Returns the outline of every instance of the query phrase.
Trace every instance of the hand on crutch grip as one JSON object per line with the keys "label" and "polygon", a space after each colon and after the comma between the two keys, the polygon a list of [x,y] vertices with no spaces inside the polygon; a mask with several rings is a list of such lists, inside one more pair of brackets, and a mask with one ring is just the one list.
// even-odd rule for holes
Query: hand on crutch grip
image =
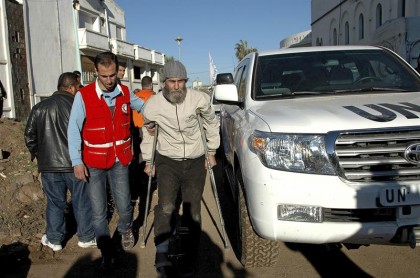
{"label": "hand on crutch grip", "polygon": [[144,172],[148,175],[152,174],[151,175],[153,178],[155,175],[155,165],[153,165],[153,168],[151,164],[146,163],[144,170]]}
{"label": "hand on crutch grip", "polygon": [[155,128],[156,126],[155,122],[150,122],[147,124],[145,124],[145,126],[149,135],[154,136],[155,132]]}
{"label": "hand on crutch grip", "polygon": [[216,161],[215,155],[209,154],[208,157],[208,161],[205,161],[205,169],[208,169],[208,166],[209,164],[212,169],[215,165],[216,167],[217,162]]}

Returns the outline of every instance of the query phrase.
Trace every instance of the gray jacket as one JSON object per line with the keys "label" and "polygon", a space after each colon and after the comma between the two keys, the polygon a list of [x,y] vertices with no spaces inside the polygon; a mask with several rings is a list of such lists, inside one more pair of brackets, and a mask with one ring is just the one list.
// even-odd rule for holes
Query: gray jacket
{"label": "gray jacket", "polygon": [[[210,154],[214,154],[220,143],[219,128],[219,122],[210,103],[210,97],[202,91],[188,90],[184,102],[180,104],[173,104],[166,100],[162,93],[152,96],[146,104],[143,114],[145,121],[145,125],[149,122],[156,122],[159,126],[157,146],[157,151],[162,155],[177,160],[198,158],[204,154],[204,149],[197,117],[196,111],[199,111],[203,119],[203,125],[207,140],[208,149]],[[150,162],[152,150],[152,145],[153,139],[148,133],[144,131],[144,137],[141,146],[143,158],[146,162]]]}

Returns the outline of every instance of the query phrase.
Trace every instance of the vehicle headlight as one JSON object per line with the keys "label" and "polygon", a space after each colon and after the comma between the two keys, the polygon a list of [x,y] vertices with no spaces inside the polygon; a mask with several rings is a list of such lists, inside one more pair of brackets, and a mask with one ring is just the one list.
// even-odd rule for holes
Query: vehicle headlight
{"label": "vehicle headlight", "polygon": [[330,163],[326,152],[324,135],[308,135],[272,133],[268,133],[255,130],[249,139],[249,146],[252,151],[257,154],[261,161],[266,167],[279,170],[317,174],[334,175],[335,173]]}

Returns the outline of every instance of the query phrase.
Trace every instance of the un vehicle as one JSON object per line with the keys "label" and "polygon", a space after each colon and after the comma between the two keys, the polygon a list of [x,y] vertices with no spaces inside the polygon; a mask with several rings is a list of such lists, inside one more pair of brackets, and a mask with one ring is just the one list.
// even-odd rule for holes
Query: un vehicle
{"label": "un vehicle", "polygon": [[220,113],[223,154],[223,167],[233,195],[238,207],[238,254],[244,266],[269,266],[276,262],[279,242],[344,245],[350,248],[373,244],[418,246],[420,240],[420,76],[412,67],[392,51],[381,47],[367,46],[323,47],[294,48],[248,54],[239,64],[233,74],[233,83],[215,85],[215,98],[221,104]]}

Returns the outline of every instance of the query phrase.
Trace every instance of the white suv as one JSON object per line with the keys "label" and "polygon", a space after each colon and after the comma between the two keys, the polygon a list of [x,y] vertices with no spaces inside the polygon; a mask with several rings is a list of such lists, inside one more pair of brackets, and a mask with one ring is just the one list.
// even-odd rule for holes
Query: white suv
{"label": "white suv", "polygon": [[420,241],[420,76],[414,69],[396,54],[385,48],[365,46],[340,46],[295,48],[248,54],[238,65],[233,75],[234,83],[215,85],[215,99],[222,104],[220,114],[225,167],[228,179],[239,208],[239,252],[242,263],[246,266],[271,266],[277,259],[278,241],[319,244],[327,243],[344,244],[349,247],[373,244],[403,244],[414,248]]}

